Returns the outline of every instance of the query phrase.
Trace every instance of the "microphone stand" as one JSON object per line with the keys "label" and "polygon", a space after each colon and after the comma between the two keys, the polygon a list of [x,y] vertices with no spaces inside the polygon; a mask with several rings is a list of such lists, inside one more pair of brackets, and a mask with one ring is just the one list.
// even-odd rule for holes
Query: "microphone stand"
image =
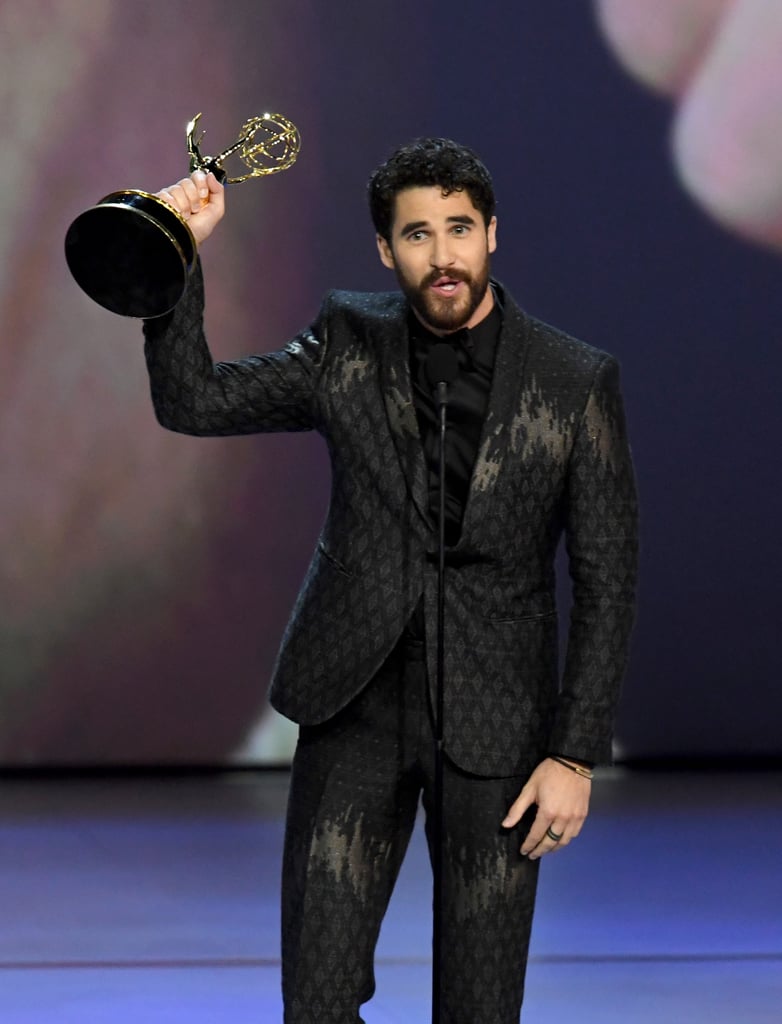
{"label": "microphone stand", "polygon": [[444,764],[443,738],[444,734],[444,625],[445,603],[444,579],[445,569],[445,499],[446,491],[445,472],[446,468],[445,455],[448,385],[456,378],[458,371],[458,359],[453,348],[445,342],[432,346],[427,366],[430,382],[436,384],[439,432],[439,497],[436,645],[436,667],[434,721],[434,802],[433,825],[433,929],[432,1024],[442,1024],[442,991],[443,873],[443,852],[444,830],[443,826]]}
{"label": "microphone stand", "polygon": [[432,1002],[432,1024],[440,1024],[441,1017],[443,879],[442,875],[443,859],[443,760],[444,708],[444,620],[445,520],[445,449],[447,398],[447,383],[438,381],[439,459],[438,569],[437,575],[436,666],[434,729],[434,813],[433,836],[433,955]]}

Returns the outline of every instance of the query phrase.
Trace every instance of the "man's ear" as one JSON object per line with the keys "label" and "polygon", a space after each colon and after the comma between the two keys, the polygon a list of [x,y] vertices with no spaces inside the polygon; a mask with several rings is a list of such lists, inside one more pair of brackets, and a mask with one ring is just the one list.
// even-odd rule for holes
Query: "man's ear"
{"label": "man's ear", "polygon": [[487,233],[488,253],[495,253],[497,246],[496,234],[497,224],[497,220],[496,216],[493,216],[487,227]]}
{"label": "man's ear", "polygon": [[376,240],[380,259],[384,266],[389,269],[395,269],[395,262],[392,249],[387,239],[377,233]]}

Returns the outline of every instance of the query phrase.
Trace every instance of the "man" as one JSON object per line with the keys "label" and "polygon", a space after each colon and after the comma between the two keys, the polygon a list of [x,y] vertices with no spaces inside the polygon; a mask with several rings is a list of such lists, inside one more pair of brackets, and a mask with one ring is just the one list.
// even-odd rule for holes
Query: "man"
{"label": "man", "polygon": [[[443,1019],[451,1024],[515,1024],[519,1019],[539,857],[574,840],[587,814],[592,764],[610,759],[611,729],[632,619],[636,555],[635,492],[614,360],[525,314],[488,271],[497,228],[491,177],[473,152],[448,140],[424,138],[398,150],[370,179],[369,196],[380,258],[396,275],[402,294],[330,293],[314,323],[280,352],[214,366],[203,335],[200,269],[173,314],[145,325],[153,401],[162,425],[195,435],[317,428],[326,438],[334,473],[330,511],[282,643],[270,694],[273,705],[302,726],[292,772],[283,874],[283,987],[286,1024],[357,1024],[360,1005],[372,996],[374,944],[422,797],[429,821],[432,808],[432,682],[435,676],[437,455],[436,413],[426,372],[428,350],[444,337],[456,347],[460,373],[450,389],[450,444],[446,456],[444,918]],[[200,244],[223,215],[223,191],[214,178],[197,174],[160,193],[187,218]],[[573,606],[563,678],[558,680],[553,555],[564,530],[573,582]]]}

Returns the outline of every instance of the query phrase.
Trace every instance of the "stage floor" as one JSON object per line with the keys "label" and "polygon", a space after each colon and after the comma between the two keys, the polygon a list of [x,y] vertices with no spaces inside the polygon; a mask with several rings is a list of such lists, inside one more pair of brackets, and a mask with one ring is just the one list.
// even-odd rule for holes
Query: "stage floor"
{"label": "stage floor", "polygon": [[[5,779],[0,790],[0,1020],[5,1024],[253,1024],[280,1021],[277,896],[287,778],[283,771],[208,776],[83,779]],[[544,860],[522,1021],[530,1024],[779,1024],[782,1016],[782,774],[770,772],[645,773],[616,769],[599,773],[594,788],[593,811],[580,839],[564,852]],[[430,872],[419,826],[386,920],[378,949],[377,996],[363,1009],[367,1024],[421,1024],[429,1020]]]}

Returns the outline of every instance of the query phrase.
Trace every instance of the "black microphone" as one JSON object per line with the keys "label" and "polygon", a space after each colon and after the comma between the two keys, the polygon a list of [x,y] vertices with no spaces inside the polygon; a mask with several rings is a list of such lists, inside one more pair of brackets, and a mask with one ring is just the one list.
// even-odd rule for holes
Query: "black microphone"
{"label": "black microphone", "polygon": [[433,961],[432,988],[432,1022],[438,1024],[441,1019],[441,988],[443,953],[442,947],[443,927],[443,856],[444,826],[443,820],[444,754],[443,746],[444,738],[445,635],[444,630],[445,606],[445,505],[446,475],[445,442],[448,386],[458,377],[458,354],[448,342],[438,342],[432,346],[427,355],[426,374],[437,399],[439,431],[439,497],[436,644],[436,665],[434,715],[434,807],[432,837],[433,859]]}
{"label": "black microphone", "polygon": [[426,371],[429,382],[432,388],[437,394],[438,405],[443,405],[447,400],[447,388],[457,377],[459,368],[457,353],[451,345],[445,342],[439,342],[431,347],[427,356]]}

